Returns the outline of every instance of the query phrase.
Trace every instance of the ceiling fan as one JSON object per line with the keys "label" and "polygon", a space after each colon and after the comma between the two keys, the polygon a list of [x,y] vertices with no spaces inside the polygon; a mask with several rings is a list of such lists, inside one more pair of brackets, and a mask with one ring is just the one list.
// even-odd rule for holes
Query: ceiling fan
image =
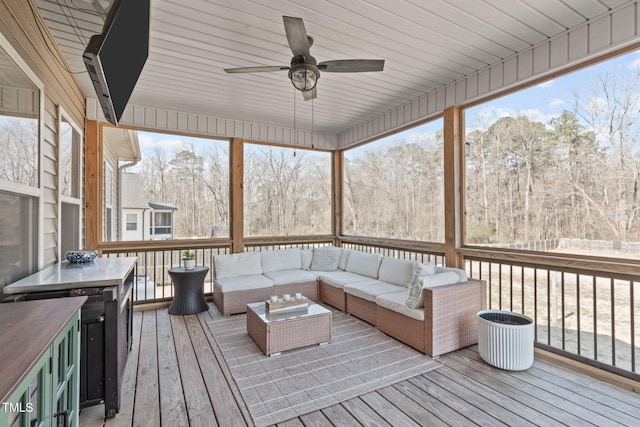
{"label": "ceiling fan", "polygon": [[293,55],[290,66],[267,66],[249,67],[225,69],[226,73],[250,73],[289,70],[288,76],[295,88],[301,91],[305,100],[310,100],[317,97],[316,83],[320,76],[320,71],[344,73],[382,71],[384,66],[384,60],[364,59],[355,59],[324,61],[318,64],[309,51],[314,39],[307,35],[303,20],[295,17],[283,16],[286,36]]}

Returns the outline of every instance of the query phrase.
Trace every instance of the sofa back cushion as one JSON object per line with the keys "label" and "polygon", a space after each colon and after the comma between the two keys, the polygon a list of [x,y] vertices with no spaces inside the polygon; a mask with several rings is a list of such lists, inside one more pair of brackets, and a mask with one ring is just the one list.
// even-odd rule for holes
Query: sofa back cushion
{"label": "sofa back cushion", "polygon": [[302,265],[301,253],[299,248],[288,248],[290,249],[278,250],[269,250],[260,252],[262,268],[263,273],[286,270],[301,269]]}
{"label": "sofa back cushion", "polygon": [[338,264],[338,269],[345,271],[348,261],[349,255],[352,251],[348,249],[341,249],[341,251]]}
{"label": "sofa back cushion", "polygon": [[324,246],[326,247],[314,248],[312,258],[310,269],[313,271],[333,271],[337,270],[341,249],[336,247],[330,246]]}
{"label": "sofa back cushion", "polygon": [[416,261],[398,259],[384,256],[382,259],[379,270],[379,280],[397,285],[407,287],[411,281],[413,274],[414,265]]}
{"label": "sofa back cushion", "polygon": [[346,271],[370,277],[376,279],[378,278],[379,269],[382,257],[380,254],[372,254],[356,251],[351,251],[347,262]]}
{"label": "sofa back cushion", "polygon": [[310,270],[311,266],[313,251],[312,249],[302,249],[301,252],[302,269],[307,271]]}
{"label": "sofa back cushion", "polygon": [[262,274],[262,270],[260,254],[259,252],[245,252],[241,253],[224,255],[214,255],[215,279],[221,279]]}

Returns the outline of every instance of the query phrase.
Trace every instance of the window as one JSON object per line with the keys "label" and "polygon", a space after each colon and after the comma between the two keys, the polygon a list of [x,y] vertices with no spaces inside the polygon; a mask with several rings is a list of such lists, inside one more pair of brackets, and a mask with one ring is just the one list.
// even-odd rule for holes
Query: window
{"label": "window", "polygon": [[[108,135],[103,138],[105,146],[104,159],[104,211],[103,236],[117,236],[121,240],[146,240],[154,238],[190,239],[212,237],[212,229],[225,230],[214,237],[229,237],[229,141],[141,131],[134,131],[118,128],[108,128]],[[137,211],[138,219],[135,224],[128,216]],[[111,207],[111,216],[105,213]]]}
{"label": "window", "polygon": [[444,204],[442,119],[440,119],[344,152],[344,234],[438,242],[444,242]]}
{"label": "window", "polygon": [[30,274],[37,270],[39,249],[38,244],[39,229],[38,224],[40,189],[40,144],[39,133],[41,104],[40,97],[41,85],[8,44],[5,49],[0,38],[0,153],[0,233],[0,294],[4,286]]}
{"label": "window", "polygon": [[61,181],[61,191],[62,195],[78,199],[80,198],[80,182],[81,176],[80,172],[81,144],[81,135],[77,128],[70,123],[67,118],[63,115],[60,121],[59,152],[59,156],[60,168],[59,173]]}
{"label": "window", "polygon": [[253,144],[245,144],[244,165],[244,229],[247,236],[314,235],[331,234],[331,153]]}
{"label": "window", "polygon": [[30,274],[37,269],[38,206],[38,199],[34,197],[8,193],[0,191],[0,292],[4,286]]}
{"label": "window", "polygon": [[466,110],[466,140],[469,148],[466,163],[466,243],[472,245],[497,245],[507,248],[640,258],[640,131],[640,72],[638,52],[633,52],[479,105]]}
{"label": "window", "polygon": [[172,235],[172,214],[169,212],[153,212],[153,225],[151,231],[152,236],[155,235]]}
{"label": "window", "polygon": [[137,224],[138,226],[138,215],[136,214],[126,214],[126,230],[129,231],[135,231],[138,229]]}
{"label": "window", "polygon": [[59,217],[60,221],[60,258],[62,259],[67,251],[81,249],[81,224],[82,220],[81,209],[82,204],[81,195],[81,152],[82,146],[80,129],[71,123],[62,109],[59,109],[58,164],[58,179],[60,207]]}

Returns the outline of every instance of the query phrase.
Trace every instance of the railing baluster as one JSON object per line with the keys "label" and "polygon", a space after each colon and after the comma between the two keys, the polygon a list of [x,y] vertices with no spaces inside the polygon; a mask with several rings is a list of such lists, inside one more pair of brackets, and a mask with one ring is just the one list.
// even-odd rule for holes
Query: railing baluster
{"label": "railing baluster", "polygon": [[629,295],[630,307],[630,316],[631,350],[631,371],[635,372],[636,359],[635,352],[635,306],[634,292],[635,282],[633,281],[629,281],[629,287],[630,291]]}
{"label": "railing baluster", "polygon": [[598,361],[598,321],[597,323],[598,315],[597,304],[598,300],[597,295],[597,279],[594,274],[592,283],[593,301],[593,330],[594,352],[594,360]]}
{"label": "railing baluster", "polygon": [[562,307],[561,311],[562,339],[562,349],[566,351],[566,327],[565,322],[566,314],[565,309],[566,305],[565,292],[565,273],[564,270],[561,274],[561,302]]}
{"label": "railing baluster", "polygon": [[615,285],[614,278],[610,278],[610,289],[611,321],[611,354],[612,360],[611,364],[616,367],[616,348],[615,341],[616,337],[615,330]]}
{"label": "railing baluster", "polygon": [[576,301],[577,323],[577,354],[581,354],[581,318],[580,320],[581,315],[580,306],[581,308],[580,287],[580,276],[578,273],[576,276]]}

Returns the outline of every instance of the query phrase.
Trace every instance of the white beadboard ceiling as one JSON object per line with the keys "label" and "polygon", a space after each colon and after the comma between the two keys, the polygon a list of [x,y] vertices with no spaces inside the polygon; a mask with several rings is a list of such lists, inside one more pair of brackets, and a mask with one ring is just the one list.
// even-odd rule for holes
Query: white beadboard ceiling
{"label": "white beadboard ceiling", "polygon": [[[151,0],[150,55],[129,103],[139,105],[293,128],[294,95],[297,109],[296,124],[297,128],[336,134],[441,87],[631,2],[626,0],[294,0]],[[312,107],[293,88],[285,72],[228,75],[223,68],[271,65],[288,65],[292,56],[286,40],[282,15],[301,17],[314,42],[310,53],[319,61],[354,58],[386,60],[384,72],[351,74],[323,73],[318,83],[318,97],[313,103],[313,125],[311,118]],[[109,4],[109,0],[35,0],[59,44],[88,97],[96,97],[82,61],[82,53],[91,35],[101,31],[104,15],[94,11]]]}

